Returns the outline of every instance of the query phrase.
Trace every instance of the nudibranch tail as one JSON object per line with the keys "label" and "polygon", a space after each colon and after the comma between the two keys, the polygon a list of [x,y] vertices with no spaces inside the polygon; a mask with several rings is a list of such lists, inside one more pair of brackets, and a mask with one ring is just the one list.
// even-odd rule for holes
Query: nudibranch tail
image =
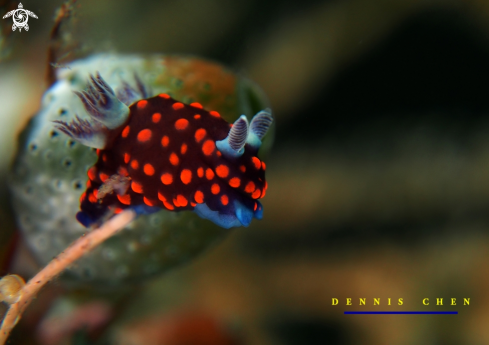
{"label": "nudibranch tail", "polygon": [[273,121],[271,109],[267,108],[267,109],[261,111],[256,114],[253,118],[250,125],[250,132],[248,136],[247,143],[256,148],[259,148],[261,145],[261,140],[266,134]]}

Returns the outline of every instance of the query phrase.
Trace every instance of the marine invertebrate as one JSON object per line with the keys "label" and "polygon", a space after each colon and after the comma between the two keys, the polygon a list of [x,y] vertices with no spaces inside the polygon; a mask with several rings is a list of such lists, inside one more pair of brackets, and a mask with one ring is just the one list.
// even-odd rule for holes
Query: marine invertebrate
{"label": "marine invertebrate", "polygon": [[156,212],[163,208],[169,211],[194,210],[198,215],[226,228],[249,225],[253,217],[262,218],[262,207],[258,200],[265,195],[267,184],[265,180],[265,164],[256,156],[262,140],[272,122],[270,111],[261,111],[253,118],[249,131],[247,118],[243,115],[230,126],[215,110],[207,111],[198,101],[189,105],[179,102],[166,93],[145,99],[147,92],[137,77],[138,90],[133,89],[126,82],[117,94],[98,73],[91,76],[87,91],[76,92],[89,115],[89,120],[83,120],[77,116],[71,123],[56,120],[57,128],[75,140],[98,149],[98,162],[89,169],[87,188],[81,197],[81,212],[77,212],[77,219],[85,226],[100,223],[110,209],[117,213],[126,208],[131,208],[142,214]]}

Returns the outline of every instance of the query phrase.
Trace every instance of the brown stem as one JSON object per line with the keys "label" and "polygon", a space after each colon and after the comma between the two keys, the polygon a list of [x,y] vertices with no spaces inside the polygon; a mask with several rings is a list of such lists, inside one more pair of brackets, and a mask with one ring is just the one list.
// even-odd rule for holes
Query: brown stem
{"label": "brown stem", "polygon": [[36,274],[33,278],[29,280],[20,292],[20,297],[18,301],[10,306],[5,316],[0,329],[0,345],[4,345],[11,331],[20,319],[23,312],[35,297],[41,288],[48,282],[58,275],[71,264],[85,254],[115,234],[131,222],[136,216],[135,212],[130,210],[126,210],[106,222],[99,228],[83,235],[50,262],[46,267]]}

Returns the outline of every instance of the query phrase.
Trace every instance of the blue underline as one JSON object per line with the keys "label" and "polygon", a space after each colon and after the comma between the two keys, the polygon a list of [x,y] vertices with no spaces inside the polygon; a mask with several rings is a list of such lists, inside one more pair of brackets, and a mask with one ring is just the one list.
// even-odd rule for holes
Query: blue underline
{"label": "blue underline", "polygon": [[433,314],[452,315],[457,315],[459,311],[345,311],[344,313],[345,315],[352,314]]}

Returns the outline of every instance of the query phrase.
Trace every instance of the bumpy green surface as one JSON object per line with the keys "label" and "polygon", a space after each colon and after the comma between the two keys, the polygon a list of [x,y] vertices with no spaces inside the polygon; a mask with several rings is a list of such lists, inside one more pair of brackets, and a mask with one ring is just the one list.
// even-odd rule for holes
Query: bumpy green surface
{"label": "bumpy green surface", "polygon": [[[80,101],[71,90],[84,90],[89,73],[99,72],[112,88],[117,89],[123,79],[133,85],[135,72],[154,95],[164,92],[183,102],[199,101],[206,109],[219,111],[227,121],[232,122],[243,113],[249,117],[266,106],[266,102],[260,90],[251,82],[228,71],[219,65],[194,58],[161,55],[143,56],[98,55],[69,64],[70,69],[58,70],[58,81],[44,94],[40,111],[30,122],[21,135],[17,157],[11,173],[10,184],[18,223],[29,246],[41,264],[45,264],[87,230],[74,219],[79,207],[79,198],[85,188],[88,168],[97,160],[96,151],[75,142],[53,127],[53,120],[70,121],[74,114],[86,114]],[[223,229],[206,220],[200,218],[192,212],[173,212],[161,211],[152,215],[140,217],[121,232],[81,259],[63,276],[65,280],[97,286],[121,286],[165,271],[193,257],[227,234],[230,230]],[[271,142],[269,134],[262,150],[267,150]]]}

